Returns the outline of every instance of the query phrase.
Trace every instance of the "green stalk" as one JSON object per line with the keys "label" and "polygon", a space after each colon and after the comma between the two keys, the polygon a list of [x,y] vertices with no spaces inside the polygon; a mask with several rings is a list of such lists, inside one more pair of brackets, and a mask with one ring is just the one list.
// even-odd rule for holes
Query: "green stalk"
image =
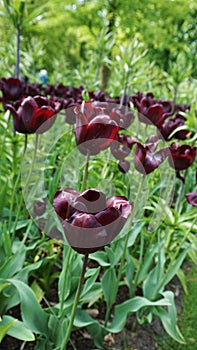
{"label": "green stalk", "polygon": [[[118,288],[122,274],[123,268],[125,264],[125,260],[127,249],[129,239],[130,235],[130,231],[132,227],[132,220],[136,212],[135,208],[137,203],[139,199],[143,189],[146,176],[147,175],[143,175],[142,180],[139,185],[138,190],[134,203],[134,208],[132,213],[131,214],[130,219],[130,223],[124,244],[123,252],[122,254],[118,272],[116,290],[116,294],[117,296]],[[107,309],[105,319],[105,327],[107,326],[108,320],[110,315],[111,309],[113,305]]]}
{"label": "green stalk", "polygon": [[59,315],[61,316],[63,312],[64,300],[65,289],[66,287],[67,277],[68,267],[70,262],[70,258],[72,250],[71,246],[69,246],[68,249],[66,257],[65,266],[65,274],[63,282],[63,291],[62,295],[63,294],[60,300],[60,308]]}
{"label": "green stalk", "polygon": [[188,171],[188,167],[185,171],[183,181],[181,181],[181,186],[178,198],[175,206],[175,210],[178,212],[179,212],[181,203],[183,197],[185,185],[185,181],[187,176]]}
{"label": "green stalk", "polygon": [[90,156],[89,152],[87,153],[86,162],[85,169],[83,179],[81,190],[82,193],[84,190],[85,190],[88,177],[88,172],[89,162]]}
{"label": "green stalk", "polygon": [[70,319],[68,327],[66,333],[65,337],[61,346],[60,350],[66,350],[67,348],[67,346],[70,336],[73,326],[75,316],[78,303],[79,299],[83,284],[85,272],[86,270],[88,259],[88,255],[87,253],[84,257],[83,265],[79,282],[73,305]]}
{"label": "green stalk", "polygon": [[[24,187],[26,187],[29,181],[34,167],[35,161],[38,145],[38,134],[36,134],[36,139],[34,151],[33,157],[29,174],[25,183]],[[16,229],[19,217],[23,202],[23,196],[21,195],[17,210],[14,226],[12,234],[12,239],[14,239]],[[18,185],[18,181],[20,180],[21,173],[19,172],[16,180],[14,189],[11,204],[11,210],[9,222],[9,229],[10,231],[11,219],[11,214],[13,209],[14,201],[14,195]],[[25,147],[26,147],[26,141],[24,146]],[[25,153],[25,148],[24,150]]]}

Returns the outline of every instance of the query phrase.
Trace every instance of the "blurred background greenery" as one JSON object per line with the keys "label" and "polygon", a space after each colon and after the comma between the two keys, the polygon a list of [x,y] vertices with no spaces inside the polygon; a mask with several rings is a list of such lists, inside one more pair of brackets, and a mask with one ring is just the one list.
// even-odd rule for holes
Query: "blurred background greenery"
{"label": "blurred background greenery", "polygon": [[[74,86],[84,85],[88,89],[101,89],[114,94],[120,94],[121,81],[119,87],[119,80],[124,79],[128,70],[132,91],[138,89],[139,85],[146,90],[153,85],[152,80],[157,81],[157,92],[159,81],[164,85],[168,77],[178,78],[181,70],[191,79],[196,79],[197,73],[197,65],[196,54],[197,42],[196,38],[197,4],[195,0],[75,0],[38,0],[16,1],[0,0],[0,13],[1,17],[0,26],[0,75],[8,77],[15,74],[16,39],[17,25],[16,17],[17,7],[24,3],[23,18],[20,18],[21,49],[21,60],[20,65],[21,75],[28,75],[32,81],[39,81],[39,71],[44,68],[48,71],[49,83],[53,84],[58,82]],[[123,56],[127,58],[128,62],[120,67]],[[175,72],[177,64],[182,68]],[[125,74],[119,75],[122,68]],[[168,86],[168,90],[174,89]]]}

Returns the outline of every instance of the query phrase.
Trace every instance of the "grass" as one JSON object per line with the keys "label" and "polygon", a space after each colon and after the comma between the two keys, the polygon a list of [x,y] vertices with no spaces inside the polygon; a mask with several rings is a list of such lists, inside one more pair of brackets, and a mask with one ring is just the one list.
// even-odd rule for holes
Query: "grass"
{"label": "grass", "polygon": [[197,304],[196,300],[197,296],[197,267],[195,264],[189,271],[186,277],[188,288],[188,294],[184,296],[182,301],[183,311],[179,318],[178,323],[181,331],[185,338],[186,344],[180,344],[176,342],[165,334],[159,341],[157,339],[158,350],[197,350]]}

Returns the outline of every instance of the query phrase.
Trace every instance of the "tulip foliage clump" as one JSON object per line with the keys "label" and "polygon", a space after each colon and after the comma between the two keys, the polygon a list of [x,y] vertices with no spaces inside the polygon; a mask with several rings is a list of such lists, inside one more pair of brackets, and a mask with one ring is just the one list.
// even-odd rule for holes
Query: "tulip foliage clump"
{"label": "tulip foliage clump", "polygon": [[[196,170],[197,154],[195,121],[196,112],[192,104],[154,97],[152,92],[139,92],[114,98],[102,92],[84,91],[83,87],[68,87],[61,83],[54,85],[31,84],[14,77],[0,79],[1,102],[0,127],[1,138],[0,145],[1,168],[0,209],[1,220],[0,231],[0,342],[6,342],[6,334],[24,342],[35,342],[35,349],[59,350],[70,349],[77,340],[75,335],[78,328],[86,331],[97,349],[107,347],[108,333],[115,335],[123,330],[129,316],[136,323],[151,323],[155,317],[159,319],[166,332],[179,343],[185,343],[184,330],[180,331],[177,325],[175,296],[169,285],[175,276],[179,278],[187,294],[184,272],[184,263],[188,261],[197,264],[196,216],[197,196]],[[21,317],[15,317],[13,307],[18,307]],[[118,297],[124,289],[124,299],[118,303]]]}

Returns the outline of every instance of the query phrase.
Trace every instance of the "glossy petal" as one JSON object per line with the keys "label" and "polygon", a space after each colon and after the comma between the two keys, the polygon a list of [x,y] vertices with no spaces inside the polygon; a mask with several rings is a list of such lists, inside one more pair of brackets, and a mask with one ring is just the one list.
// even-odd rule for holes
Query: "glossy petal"
{"label": "glossy petal", "polygon": [[85,254],[93,252],[97,250],[106,244],[107,240],[107,233],[105,229],[97,220],[93,214],[83,213],[79,212],[75,212],[70,219],[63,222],[63,227],[65,231],[68,241],[72,248],[76,250],[77,252]]}
{"label": "glossy petal", "polygon": [[54,208],[57,214],[63,219],[69,218],[71,216],[75,209],[74,202],[75,204],[75,200],[79,194],[79,193],[74,190],[71,188],[66,188],[62,191],[57,191],[55,194],[53,202]]}
{"label": "glossy petal", "polygon": [[76,198],[76,202],[79,203],[83,203],[83,205],[87,208],[87,212],[90,213],[97,213],[105,209],[106,209],[106,198],[103,192],[99,191],[100,190],[92,189],[93,188],[85,190],[81,195],[80,195]]}
{"label": "glossy petal", "polygon": [[126,220],[129,217],[133,209],[133,205],[129,202],[127,198],[123,196],[113,196],[107,199],[107,206],[108,208],[112,208],[112,207],[116,209],[121,211],[121,216],[125,218]]}

